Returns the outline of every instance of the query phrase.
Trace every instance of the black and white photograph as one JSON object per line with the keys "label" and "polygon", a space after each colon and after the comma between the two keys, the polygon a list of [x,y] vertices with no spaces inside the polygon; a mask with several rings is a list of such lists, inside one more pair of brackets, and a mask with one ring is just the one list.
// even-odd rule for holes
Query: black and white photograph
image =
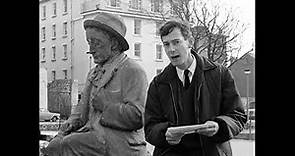
{"label": "black and white photograph", "polygon": [[255,0],[39,0],[39,134],[39,156],[255,156]]}

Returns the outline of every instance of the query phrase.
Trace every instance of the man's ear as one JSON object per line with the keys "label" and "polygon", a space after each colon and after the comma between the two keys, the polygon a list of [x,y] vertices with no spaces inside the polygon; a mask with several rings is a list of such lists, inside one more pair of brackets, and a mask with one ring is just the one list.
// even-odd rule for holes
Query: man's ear
{"label": "man's ear", "polygon": [[193,48],[191,47],[194,47],[194,42],[195,40],[192,36],[188,38],[189,46],[189,47]]}
{"label": "man's ear", "polygon": [[119,43],[117,40],[113,39],[111,41],[111,49],[114,50],[118,49]]}

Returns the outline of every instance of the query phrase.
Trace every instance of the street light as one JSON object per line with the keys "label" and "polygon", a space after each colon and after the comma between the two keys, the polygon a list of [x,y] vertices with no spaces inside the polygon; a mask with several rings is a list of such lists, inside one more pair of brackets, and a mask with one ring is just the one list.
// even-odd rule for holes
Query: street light
{"label": "street light", "polygon": [[89,72],[91,70],[92,62],[92,56],[90,56],[89,59]]}
{"label": "street light", "polygon": [[250,113],[249,112],[249,76],[251,72],[250,69],[245,69],[244,72],[246,76],[246,83],[247,81],[246,86],[247,90],[246,95],[247,93],[247,101],[246,105],[247,113],[247,121],[249,121],[249,136],[251,140],[251,119],[249,120]]}

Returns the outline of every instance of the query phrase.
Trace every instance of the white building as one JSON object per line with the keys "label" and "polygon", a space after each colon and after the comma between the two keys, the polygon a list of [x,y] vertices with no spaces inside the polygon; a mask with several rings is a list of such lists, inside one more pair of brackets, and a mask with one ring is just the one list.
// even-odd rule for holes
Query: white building
{"label": "white building", "polygon": [[39,16],[40,30],[39,28],[40,36],[39,46],[40,54],[39,58],[40,62],[40,68],[44,68],[47,70],[48,78],[48,83],[55,79],[71,79],[72,77],[71,69],[72,65],[72,60],[71,62],[72,57],[71,52],[72,52],[71,45],[71,35],[72,37],[71,28],[71,9],[70,0],[39,0],[39,4],[40,8]]}
{"label": "white building", "polygon": [[[40,43],[40,54],[41,66],[47,69],[49,82],[55,78],[57,79],[61,79],[65,78],[65,70],[67,70],[67,78],[78,80],[79,88],[80,93],[84,85],[87,73],[91,67],[95,65],[92,60],[91,55],[87,55],[88,47],[85,36],[85,31],[83,27],[84,20],[94,18],[97,12],[107,12],[120,15],[123,19],[127,28],[126,36],[130,49],[124,52],[131,58],[136,60],[145,70],[149,81],[169,63],[169,60],[164,53],[160,37],[157,34],[157,29],[160,25],[162,20],[162,15],[159,11],[167,9],[164,2],[160,0],[106,0],[44,0],[40,2],[40,30],[41,34]],[[63,25],[66,21],[67,25],[67,37],[64,37]],[[46,40],[42,41],[42,35],[43,27],[46,27]],[[63,59],[64,54],[63,47],[65,44],[67,47],[67,59]],[[67,9],[68,13],[64,15],[64,7],[65,1],[67,1],[68,8]],[[46,19],[42,21],[44,5],[46,8]],[[55,7],[53,3],[56,3],[56,16],[51,16]],[[54,46],[56,47],[55,61],[54,59],[52,62]],[[56,25],[56,36],[53,40],[54,35],[51,33],[55,30],[53,25]],[[43,58],[45,52],[45,60]]]}

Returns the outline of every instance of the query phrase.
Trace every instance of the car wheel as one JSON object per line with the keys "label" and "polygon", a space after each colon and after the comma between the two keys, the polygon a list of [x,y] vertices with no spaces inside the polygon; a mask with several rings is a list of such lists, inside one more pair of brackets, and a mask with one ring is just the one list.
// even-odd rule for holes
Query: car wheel
{"label": "car wheel", "polygon": [[52,122],[56,122],[58,118],[55,116],[54,115],[51,119]]}

